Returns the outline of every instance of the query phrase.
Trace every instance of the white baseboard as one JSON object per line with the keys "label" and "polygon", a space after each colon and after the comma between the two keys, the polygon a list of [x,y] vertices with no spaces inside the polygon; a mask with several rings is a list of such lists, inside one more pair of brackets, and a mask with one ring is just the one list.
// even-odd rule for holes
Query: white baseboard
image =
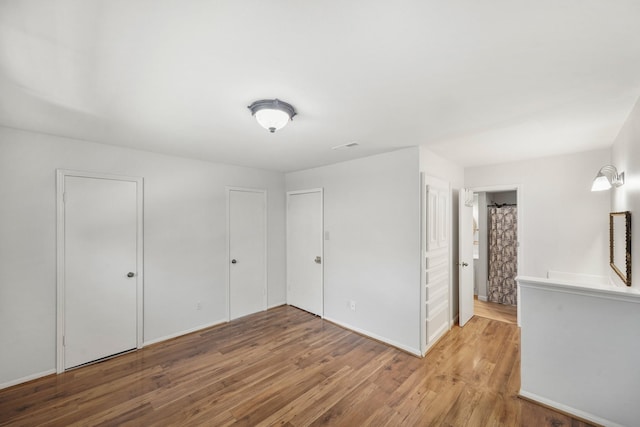
{"label": "white baseboard", "polygon": [[0,389],[8,388],[9,387],[23,383],[56,373],[56,369],[52,369],[45,371],[30,375],[7,382],[0,384]]}
{"label": "white baseboard", "polygon": [[419,357],[422,357],[420,350],[401,344],[389,339],[370,332],[336,320],[328,317],[323,318],[342,327],[382,342],[387,344]]}
{"label": "white baseboard", "polygon": [[488,301],[488,297],[487,296],[483,296],[479,295],[477,297],[479,301],[487,302]]}
{"label": "white baseboard", "polygon": [[225,318],[208,324],[202,325],[186,330],[147,341],[144,341],[143,346],[144,347],[164,341],[171,339],[176,338],[180,336],[195,332],[215,326],[228,322]]}
{"label": "white baseboard", "polygon": [[523,398],[536,402],[548,407],[558,410],[562,412],[602,426],[615,427],[624,427],[622,425],[595,415],[568,406],[526,391],[521,389],[519,393]]}
{"label": "white baseboard", "polygon": [[267,309],[271,309],[285,305],[287,305],[287,302],[285,301],[281,301],[283,302],[272,303],[274,304],[269,305]]}

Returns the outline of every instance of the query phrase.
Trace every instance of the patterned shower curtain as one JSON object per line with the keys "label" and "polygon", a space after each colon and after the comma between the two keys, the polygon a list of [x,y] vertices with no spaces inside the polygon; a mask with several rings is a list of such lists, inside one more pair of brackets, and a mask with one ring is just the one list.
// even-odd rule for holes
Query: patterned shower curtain
{"label": "patterned shower curtain", "polygon": [[489,207],[489,268],[488,301],[512,305],[517,305],[517,288],[515,280],[517,273],[517,206],[505,206],[501,207]]}

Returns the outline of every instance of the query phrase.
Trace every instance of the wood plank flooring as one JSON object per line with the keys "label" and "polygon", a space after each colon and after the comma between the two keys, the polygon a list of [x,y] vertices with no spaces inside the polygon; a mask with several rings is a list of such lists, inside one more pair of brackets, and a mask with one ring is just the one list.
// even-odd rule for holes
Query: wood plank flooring
{"label": "wood plank flooring", "polygon": [[478,300],[476,295],[474,298],[474,315],[500,321],[513,324],[517,324],[517,307],[515,306],[500,304]]}
{"label": "wood plank flooring", "polygon": [[583,427],[587,424],[518,398],[520,357],[519,348],[519,330],[516,326],[475,316],[463,329],[456,326],[422,359],[351,332],[298,309],[283,306],[219,326],[147,347],[139,351],[64,373],[47,377],[0,391],[0,425],[39,426],[266,426],[270,425],[293,426],[562,426]]}

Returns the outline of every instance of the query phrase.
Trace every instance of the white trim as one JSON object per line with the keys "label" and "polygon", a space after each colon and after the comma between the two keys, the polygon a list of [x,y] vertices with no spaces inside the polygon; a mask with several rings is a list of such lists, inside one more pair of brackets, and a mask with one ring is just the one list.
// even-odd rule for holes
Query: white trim
{"label": "white trim", "polygon": [[230,212],[230,194],[232,191],[253,193],[263,194],[264,214],[264,275],[263,298],[263,310],[268,310],[268,193],[266,189],[251,188],[243,187],[225,186],[226,198],[226,212],[227,210],[226,233],[227,261],[226,276],[226,290],[227,296],[226,321],[230,321],[230,290],[230,266],[231,262],[230,245],[230,223],[231,219]]}
{"label": "white trim", "polygon": [[363,329],[355,327],[346,323],[327,317],[325,319],[339,326],[376,340],[397,348],[404,351],[416,356],[421,357],[423,356],[419,349],[413,348],[389,339],[385,337],[375,334]]}
{"label": "white trim", "polygon": [[[324,272],[326,260],[324,253],[324,242],[325,238],[324,231],[324,190],[321,186],[320,188],[315,188],[302,190],[288,191],[286,193],[286,231],[285,240],[286,246],[288,246],[290,233],[289,228],[288,214],[289,212],[289,199],[291,195],[307,194],[312,193],[320,193],[320,205],[321,239],[320,238],[321,246],[320,250],[321,262],[321,312],[317,314],[322,318],[324,318]],[[287,304],[289,304],[288,291],[289,289],[288,276],[285,280],[286,284]],[[285,257],[288,258],[288,249],[287,247]]]}
{"label": "white trim", "polygon": [[316,188],[301,190],[287,191],[286,194],[289,195],[295,195],[313,193],[318,192],[323,193],[323,187],[318,187],[320,188]]}
{"label": "white trim", "polygon": [[227,323],[227,319],[223,319],[210,323],[198,326],[172,334],[150,340],[144,342],[144,347],[162,342],[168,340],[192,333],[206,329],[226,323]]}
{"label": "white trim", "polygon": [[64,197],[66,177],[76,177],[102,179],[132,182],[136,182],[137,224],[137,236],[136,259],[137,266],[136,277],[136,309],[137,313],[136,326],[136,348],[142,348],[144,329],[143,325],[144,291],[144,219],[143,211],[144,207],[144,181],[142,177],[136,177],[95,172],[61,169],[56,169],[56,262],[57,266],[56,279],[56,294],[57,298],[56,311],[56,373],[64,373],[64,352],[63,339],[65,328],[64,308],[65,294],[65,211]]}
{"label": "white trim", "polygon": [[16,379],[0,384],[0,390],[30,381],[50,375],[56,373],[56,369],[50,369],[45,371]]}
{"label": "white trim", "polygon": [[[448,251],[449,253],[449,317],[450,321],[448,330],[451,330],[454,323],[450,322],[453,315],[453,287],[454,281],[453,242],[453,194],[453,187],[450,181],[448,184],[449,188],[449,202],[448,211],[449,231],[448,229],[449,237]],[[454,269],[458,269],[457,264]]]}
{"label": "white trim", "polygon": [[478,295],[477,297],[479,301],[487,302],[488,301],[488,297],[486,296],[482,296]]}
{"label": "white trim", "polygon": [[427,227],[426,191],[426,174],[421,171],[419,179],[420,183],[419,197],[420,203],[419,209],[420,221],[419,227],[420,239],[420,255],[419,266],[420,270],[419,297],[419,310],[420,316],[419,335],[420,350],[421,356],[425,356],[427,350],[426,327],[426,291],[425,287],[426,277],[426,231]]}
{"label": "white trim", "polygon": [[64,371],[64,348],[63,343],[65,318],[64,313],[65,266],[64,255],[65,241],[64,243],[65,229],[65,225],[64,216],[65,212],[64,203],[64,171],[56,170],[56,271],[56,296],[57,300],[56,307],[56,373],[60,373]]}
{"label": "white trim", "polygon": [[640,304],[640,290],[635,288],[611,286],[578,284],[572,282],[555,279],[550,279],[522,276],[517,276],[516,280],[521,288],[526,288],[584,296]]}
{"label": "white trim", "polygon": [[524,398],[540,403],[544,405],[558,410],[567,414],[572,415],[585,420],[599,425],[611,427],[625,427],[614,422],[580,410],[561,404],[550,399],[545,398],[521,389],[519,393]]}

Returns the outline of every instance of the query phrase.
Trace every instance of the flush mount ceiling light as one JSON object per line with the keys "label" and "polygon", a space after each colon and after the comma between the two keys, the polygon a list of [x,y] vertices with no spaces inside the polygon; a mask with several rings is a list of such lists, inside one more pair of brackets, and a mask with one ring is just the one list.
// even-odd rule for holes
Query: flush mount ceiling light
{"label": "flush mount ceiling light", "polygon": [[253,102],[248,108],[261,126],[272,133],[284,127],[297,113],[292,105],[278,99],[266,99]]}
{"label": "flush mount ceiling light", "polygon": [[611,165],[606,165],[601,168],[596,176],[593,181],[591,191],[601,191],[610,189],[612,187],[618,187],[624,184],[624,172],[618,173],[617,169]]}

